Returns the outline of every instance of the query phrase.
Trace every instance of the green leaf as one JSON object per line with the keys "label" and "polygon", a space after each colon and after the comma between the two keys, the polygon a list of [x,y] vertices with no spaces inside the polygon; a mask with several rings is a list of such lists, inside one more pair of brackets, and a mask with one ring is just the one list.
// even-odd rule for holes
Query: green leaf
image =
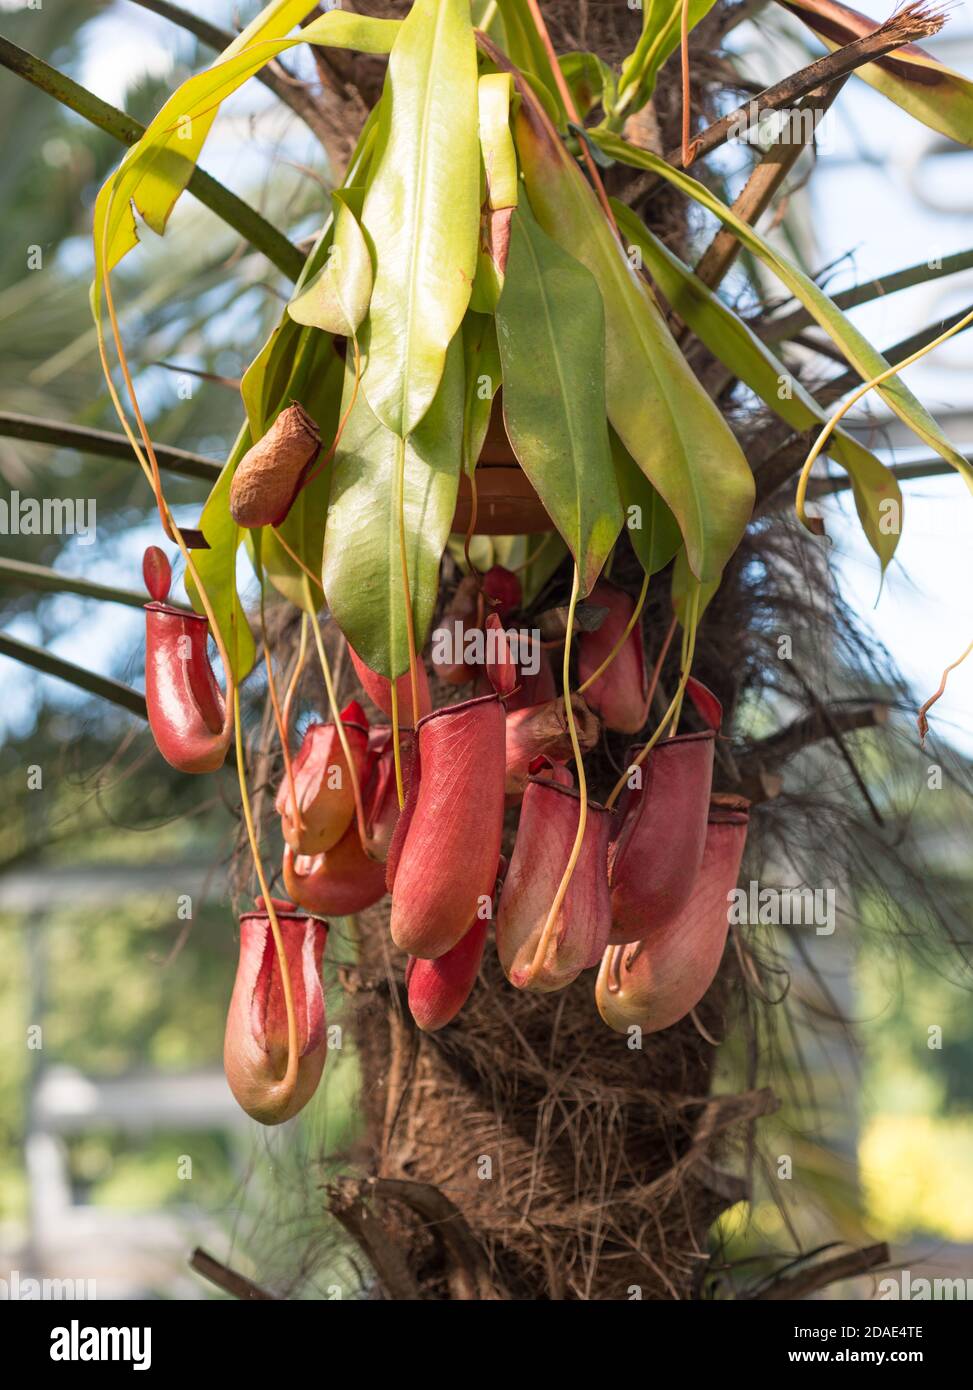
{"label": "green leaf", "polygon": [[373,19],[336,10],[313,21],[295,38],[282,38],[313,6],[306,0],[275,0],[242,32],[211,67],[184,82],[167,101],[97,195],[94,220],[95,264],[94,304],[97,317],[100,313],[103,275],[110,272],[138,242],[134,209],[161,236],[176,202],[188,182],[222,101],[277,55],[303,41],[373,53],[388,53],[400,28],[398,21]]}
{"label": "green leaf", "polygon": [[[870,380],[888,369],[889,365],[810,278],[780,255],[745,222],[701,184],[659,157],[604,132],[591,132],[591,136],[608,153],[620,161],[660,175],[719,218],[757,258],[772,270],[793,295],[801,301],[863,379]],[[921,438],[960,472],[973,491],[973,469],[943,434],[934,420],[906,386],[894,376],[875,389],[895,413]]]}
{"label": "green leaf", "polygon": [[566,115],[547,51],[542,41],[525,0],[498,0],[498,10],[503,22],[505,36],[504,51],[517,69],[543,87],[553,109],[551,114],[561,129],[565,127]]}
{"label": "green leaf", "polygon": [[[855,74],[923,124],[964,145],[973,145],[973,81],[943,64],[916,44],[906,44],[886,56],[856,68]],[[870,18],[833,0],[781,0],[785,8],[802,20],[831,52],[872,32],[877,26]]]}
{"label": "green leaf", "polygon": [[[634,50],[623,62],[618,84],[618,98],[612,115],[637,110],[644,106],[652,96],[658,72],[665,60],[680,45],[682,0],[644,0],[642,32]],[[688,21],[690,30],[702,20],[712,7],[716,0],[690,0]]]}
{"label": "green leaf", "polygon": [[[298,398],[317,424],[325,447],[334,436],[339,420],[345,365],[334,349],[330,337],[315,332],[298,365],[300,375],[289,393]],[[312,574],[320,574],[333,464],[324,467],[299,494],[286,519],[278,529],[286,543]],[[263,570],[277,590],[298,607],[307,608],[307,590],[304,571],[295,562],[270,528],[261,530]],[[312,583],[310,600],[320,607],[321,591]],[[280,403],[281,409],[287,403],[285,398]]]}
{"label": "green leaf", "polygon": [[670,511],[612,429],[610,433],[612,454],[618,486],[626,518],[626,526],[632,546],[647,576],[651,577],[669,563],[682,545],[678,524]]}
{"label": "green leaf", "polygon": [[477,125],[477,59],[468,0],[416,0],[393,47],[381,104],[378,141],[361,220],[375,256],[376,271],[368,322],[368,361],[362,385],[372,411],[385,427],[403,438],[412,432],[430,407],[442,376],[447,350],[466,312],[475,271],[479,228],[479,155]]}
{"label": "green leaf", "polygon": [[708,581],[700,583],[693,574],[689,566],[685,548],[681,548],[677,553],[671,579],[671,599],[673,610],[681,626],[686,627],[688,601],[694,589],[699,588],[699,604],[697,618],[700,619],[721,585],[722,573]]}
{"label": "green leaf", "polygon": [[[614,200],[612,205],[624,236],[641,251],[645,267],[676,314],[687,323],[706,346],[788,424],[801,432],[826,423],[828,415],[785,365],[745,323],[643,224],[632,210]],[[862,527],[884,570],[894,554],[900,530],[888,530],[889,519],[901,521],[903,495],[894,474],[856,439],[839,429],[832,437],[829,450],[848,472]]]}
{"label": "green leaf", "polygon": [[620,530],[622,515],[611,458],[606,421],[605,386],[605,313],[597,285],[591,273],[542,231],[532,219],[519,210],[513,214],[506,280],[497,308],[496,320],[504,383],[503,408],[507,432],[518,459],[579,566],[583,595],[590,591]]}
{"label": "green leaf", "polygon": [[375,417],[361,391],[350,416],[334,464],[324,548],[323,582],[329,606],[342,631],[368,665],[391,680],[409,668],[409,650],[399,544],[399,452],[404,450],[404,505],[407,559],[417,645],[424,643],[437,603],[440,563],[455,512],[462,444],[464,378],[462,344],[457,336],[448,353],[439,391],[418,429],[404,442]]}
{"label": "green leaf", "polygon": [[717,576],[740,541],[752,511],[754,486],[750,469],[729,427],[690,369],[671,336],[648,286],[634,271],[592,191],[535,102],[525,99],[518,114],[515,132],[530,203],[544,230],[587,265],[600,289],[606,313],[606,373],[608,416],[624,445],[675,515],[695,573],[704,580]]}
{"label": "green leaf", "polygon": [[595,53],[584,51],[574,51],[559,56],[559,65],[567,83],[579,115],[583,121],[597,105],[602,104],[607,112],[613,106],[616,90],[616,80],[613,71],[604,60]]}
{"label": "green leaf", "polygon": [[243,375],[241,386],[241,394],[246,410],[251,439],[256,441],[262,438],[281,409],[282,398],[293,375],[298,349],[307,332],[285,313]]}
{"label": "green leaf", "polygon": [[501,381],[502,373],[496,330],[493,316],[471,312],[467,313],[462,326],[462,335],[465,381],[463,425],[462,460],[463,471],[471,477],[475,469],[487,433],[494,397]]}
{"label": "green leaf", "polygon": [[486,184],[487,202],[491,210],[516,207],[518,199],[518,173],[515,149],[509,125],[511,92],[511,78],[509,73],[484,73],[478,80],[478,134]]}
{"label": "green leaf", "polygon": [[[234,469],[251,444],[249,429],[244,427],[203,509],[199,523],[210,549],[193,551],[193,559],[210,601],[235,681],[239,686],[253,667],[255,656],[254,639],[238,596],[236,584],[236,559],[242,535],[229,510],[229,492]],[[194,607],[200,612],[204,611],[191,579],[187,574],[186,588]]]}
{"label": "green leaf", "polygon": [[344,337],[350,337],[356,333],[367,312],[373,284],[372,264],[364,235],[344,192],[336,189],[331,195],[334,215],[334,232],[325,265],[308,283],[297,292],[288,305],[288,313],[297,323],[320,329]]}

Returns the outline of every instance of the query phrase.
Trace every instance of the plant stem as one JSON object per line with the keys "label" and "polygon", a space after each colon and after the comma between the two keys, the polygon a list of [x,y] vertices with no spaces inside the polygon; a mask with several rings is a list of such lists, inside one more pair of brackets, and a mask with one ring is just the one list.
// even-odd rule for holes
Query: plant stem
{"label": "plant stem", "polygon": [[[0,36],[0,65],[26,80],[113,137],[126,146],[135,145],[146,128],[124,112],[105,102],[44,61]],[[187,186],[189,191],[292,281],[298,280],[306,257],[287,238],[251,207],[202,170],[195,168]]]}
{"label": "plant stem", "polygon": [[10,657],[43,673],[65,681],[86,692],[104,699],[117,706],[144,719],[148,718],[145,696],[113,679],[87,670],[54,655],[50,652],[0,633],[0,655]]}
{"label": "plant stem", "polygon": [[[796,108],[801,138],[793,139],[790,128],[765,152],[732,205],[732,211],[745,222],[755,226],[801,155],[812,144],[817,127],[843,88],[846,78],[841,78],[811,93]],[[696,276],[712,290],[718,287],[742,250],[742,243],[730,229],[720,226],[695,267]],[[809,138],[805,138],[803,117],[806,113],[810,115],[812,128]]]}
{"label": "plant stem", "polygon": [[276,1296],[259,1287],[244,1276],[218,1261],[201,1248],[197,1246],[188,1262],[192,1269],[228,1294],[245,1301],[257,1300],[268,1301],[276,1301]]}
{"label": "plant stem", "polygon": [[[894,15],[875,31],[842,47],[788,76],[705,129],[693,142],[691,164],[725,144],[732,134],[744,135],[756,123],[763,112],[782,108],[866,64],[920,38],[936,33],[942,26],[945,16],[912,13],[917,7],[911,6],[906,10]],[[681,149],[675,148],[665,156],[669,163],[681,166]],[[639,190],[643,193],[656,182],[658,176],[653,175]]]}
{"label": "plant stem", "polygon": [[62,573],[48,567],[12,559],[0,558],[0,580],[44,591],[75,594],[84,597],[122,604],[136,608],[143,608],[147,601],[146,596],[134,591],[118,588]]}
{"label": "plant stem", "polygon": [[[12,412],[0,412],[0,436],[70,448],[95,455],[132,461],[131,446],[125,435]],[[154,448],[159,465],[169,471],[186,477],[203,480],[211,484],[218,478],[221,468],[219,464],[203,456],[184,450],[156,444]]]}
{"label": "plant stem", "polygon": [[[565,78],[551,40],[537,0],[526,0],[527,6],[550,63],[555,82],[569,118],[577,127],[584,127]],[[613,212],[597,165],[586,142],[581,140],[582,154],[599,201],[611,226],[618,232]]]}
{"label": "plant stem", "polygon": [[[925,262],[868,281],[832,295],[832,302],[841,309],[849,309],[912,287],[952,275],[973,268],[973,250],[967,250],[943,258],[937,267]],[[751,324],[765,342],[776,342],[790,338],[796,333],[813,324],[814,320],[804,307],[800,308],[765,325]]]}

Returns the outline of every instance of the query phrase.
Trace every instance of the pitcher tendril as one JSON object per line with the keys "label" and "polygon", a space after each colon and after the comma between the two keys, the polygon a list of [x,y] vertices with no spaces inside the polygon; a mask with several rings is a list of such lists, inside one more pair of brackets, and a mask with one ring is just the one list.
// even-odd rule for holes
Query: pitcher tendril
{"label": "pitcher tendril", "polygon": [[692,660],[694,655],[700,598],[700,586],[696,584],[689,602],[686,629],[689,635],[686,657],[682,663],[683,667],[678,687],[658,726],[635,759],[623,772],[605,803],[608,809],[612,809],[633,772],[641,766],[681,708],[682,700],[691,671]]}
{"label": "pitcher tendril", "polygon": [[292,1097],[297,1080],[299,1060],[297,1020],[289,968],[278,918],[261,862],[258,842],[247,785],[241,727],[239,691],[234,689],[233,695],[235,730],[235,752],[242,809],[254,868],[272,931],[281,979],[287,1023],[288,1051],[285,1076],[275,1088],[283,1105]]}
{"label": "pitcher tendril", "polygon": [[579,819],[575,840],[563,875],[540,936],[528,974],[528,982],[536,977],[543,964],[557,919],[575,871],[581,851],[587,820],[587,782],[570,693],[570,661],[576,609],[580,587],[580,570],[575,562],[565,638],[562,671],[562,683],[565,694],[565,714],[578,777]]}
{"label": "pitcher tendril", "polygon": [[917,720],[921,744],[924,744],[928,729],[928,711],[945,693],[948,677],[951,672],[965,662],[973,650],[973,641],[972,640],[960,657],[946,667],[943,672],[939,686],[935,693],[925,701],[918,711]]}
{"label": "pitcher tendril", "polygon": [[639,595],[632,614],[609,654],[600,665],[578,688],[576,693],[583,695],[586,690],[598,680],[611,665],[622,650],[630,635],[640,618],[647,595],[649,583],[649,576],[645,575]]}
{"label": "pitcher tendril", "polygon": [[897,364],[889,367],[857,388],[831,417],[820,432],[803,465],[797,485],[795,505],[798,518],[805,527],[812,529],[806,509],[806,497],[811,471],[836,427],[852,407],[870,391],[922,358],[952,337],[973,323],[973,309],[953,326]]}
{"label": "pitcher tendril", "polygon": [[324,644],[316,609],[311,597],[309,584],[305,576],[304,584],[308,615],[310,619],[332,718],[350,776],[354,798],[356,822],[360,841],[364,849],[367,841],[367,834],[361,788],[355,761],[353,757],[340,711],[329,661]]}

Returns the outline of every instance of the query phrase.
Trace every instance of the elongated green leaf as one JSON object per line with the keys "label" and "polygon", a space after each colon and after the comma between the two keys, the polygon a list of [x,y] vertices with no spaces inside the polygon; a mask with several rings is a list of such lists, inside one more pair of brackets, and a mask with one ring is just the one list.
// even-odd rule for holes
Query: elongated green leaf
{"label": "elongated green leaf", "polygon": [[[855,74],[925,125],[962,144],[973,145],[973,81],[943,64],[917,44],[906,44],[890,54],[855,69]],[[879,26],[865,15],[834,0],[780,0],[784,7],[803,21],[831,51],[873,32]]]}
{"label": "elongated green leaf", "polygon": [[[622,234],[640,250],[647,270],[675,312],[686,322],[706,346],[787,423],[801,432],[825,423],[828,416],[786,366],[721,299],[648,230],[633,211],[620,203],[612,202]],[[880,559],[883,571],[893,556],[900,533],[903,501],[899,485],[892,471],[853,437],[838,429],[832,437],[829,450],[848,472],[858,513],[866,537]]]}
{"label": "elongated green leaf", "polygon": [[324,266],[291,300],[288,306],[289,316],[298,323],[349,338],[356,332],[367,312],[373,281],[371,258],[360,226],[342,191],[336,190],[331,194],[335,220],[333,240]]}
{"label": "elongated green leaf", "polygon": [[567,250],[584,262],[598,283],[606,313],[606,377],[609,420],[625,446],[676,517],[695,573],[704,580],[717,576],[740,541],[753,507],[754,485],[748,464],[721,414],[703,390],[678,349],[645,282],[634,271],[592,191],[535,102],[523,100],[515,132],[530,203],[542,227]]}
{"label": "elongated green leaf", "polygon": [[634,550],[647,575],[652,576],[667,565],[682,545],[678,524],[667,506],[626,449],[613,429],[610,433],[612,455],[619,491],[625,514],[625,524]]}
{"label": "elongated green leaf", "polygon": [[[658,72],[664,61],[680,44],[682,0],[643,0],[643,25],[642,32],[634,50],[623,62],[618,84],[618,98],[611,115],[631,112],[640,108],[651,98]],[[690,31],[709,12],[716,0],[690,0],[688,17]]]}
{"label": "elongated green leaf", "polygon": [[503,408],[507,432],[518,459],[579,566],[583,595],[590,591],[621,528],[622,515],[608,441],[604,376],[605,326],[604,309],[598,287],[590,272],[546,235],[530,217],[519,211],[513,214],[507,274],[496,317],[504,384]]}
{"label": "elongated green leaf", "polygon": [[518,198],[518,174],[515,150],[509,124],[512,83],[509,73],[484,73],[478,80],[478,132],[486,186],[486,201],[491,210],[516,207]]}
{"label": "elongated green leaf", "polygon": [[548,54],[524,0],[498,0],[498,11],[503,21],[505,38],[504,51],[514,65],[523,73],[529,75],[542,86],[553,108],[552,115],[561,129],[565,126],[566,116]]}
{"label": "elongated green leaf", "polygon": [[133,206],[153,230],[162,235],[176,201],[185,188],[222,101],[275,56],[298,43],[306,42],[376,53],[389,52],[399,28],[397,21],[375,19],[334,10],[312,22],[295,38],[282,38],[313,6],[305,0],[275,0],[246,28],[213,66],[183,83],[164,105],[97,195],[94,221],[95,265],[94,303],[97,316],[100,312],[102,280],[138,242]]}
{"label": "elongated green leaf", "polygon": [[[251,440],[248,427],[244,427],[203,509],[199,525],[211,549],[193,551],[193,559],[212,606],[234,678],[239,685],[253,667],[255,655],[253,635],[238,596],[236,584],[236,559],[242,535],[229,510],[229,491],[236,465],[249,448]],[[187,574],[186,587],[194,607],[200,612],[205,611]]]}
{"label": "elongated green leaf", "polygon": [[[839,347],[864,380],[871,380],[890,366],[814,282],[773,249],[758,233],[700,183],[648,151],[635,148],[616,136],[603,132],[591,132],[591,136],[608,154],[620,161],[658,174],[715,215],[733,232],[747,249],[773,271],[790,292],[804,304],[815,320]],[[935,421],[896,375],[875,388],[900,419],[962,474],[969,487],[973,490],[973,468],[942,433]]]}
{"label": "elongated green leaf", "polygon": [[241,384],[241,394],[246,409],[250,435],[253,440],[261,439],[280,410],[280,403],[293,373],[298,350],[307,333],[285,314],[269,336],[267,340],[244,374]]}
{"label": "elongated green leaf", "polygon": [[492,316],[471,312],[463,319],[462,336],[465,379],[462,460],[463,470],[468,477],[473,475],[487,432],[494,398],[501,381],[502,372],[495,325]]}
{"label": "elongated green leaf", "polygon": [[375,257],[376,273],[368,321],[368,363],[362,384],[372,412],[390,431],[404,437],[412,432],[429,408],[442,376],[446,353],[467,309],[475,271],[479,226],[479,168],[476,52],[468,0],[416,0],[393,47],[382,100],[375,163],[361,218]]}
{"label": "elongated green leaf", "polygon": [[328,603],[342,631],[368,665],[389,678],[399,677],[409,666],[409,651],[399,542],[400,452],[404,450],[404,503],[407,563],[417,645],[424,643],[436,606],[440,563],[455,512],[462,444],[464,377],[462,343],[458,337],[451,345],[437,396],[418,429],[404,442],[376,418],[361,392],[352,411],[335,460],[324,546],[323,581]]}

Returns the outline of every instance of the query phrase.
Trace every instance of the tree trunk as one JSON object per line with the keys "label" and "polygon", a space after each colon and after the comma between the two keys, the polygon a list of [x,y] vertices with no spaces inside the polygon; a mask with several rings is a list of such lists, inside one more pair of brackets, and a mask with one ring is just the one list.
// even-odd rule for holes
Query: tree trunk
{"label": "tree trunk", "polygon": [[402,984],[405,958],[390,941],[386,905],[361,915],[359,966],[342,972],[361,1061],[368,1169],[380,1182],[347,1180],[331,1189],[331,1208],[363,1246],[388,1297],[479,1298],[685,1299],[698,1292],[707,1265],[707,1230],[721,1211],[748,1196],[745,1180],[718,1167],[739,1127],[776,1106],[769,1090],[714,1097],[709,1094],[717,1050],[702,1034],[723,1037],[725,980],[716,982],[693,1020],[644,1039],[640,1049],[607,1029],[597,1013],[591,976],[561,994],[539,995],[510,989],[489,944],[476,988],[458,1019],[439,1034],[422,1034],[409,1017]]}

